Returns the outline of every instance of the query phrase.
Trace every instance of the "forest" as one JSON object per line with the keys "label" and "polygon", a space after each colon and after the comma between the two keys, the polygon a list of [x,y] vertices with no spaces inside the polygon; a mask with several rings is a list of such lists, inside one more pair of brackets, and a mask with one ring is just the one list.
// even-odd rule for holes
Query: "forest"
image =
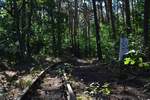
{"label": "forest", "polygon": [[150,6],[150,0],[0,0],[0,100],[149,100],[150,98]]}

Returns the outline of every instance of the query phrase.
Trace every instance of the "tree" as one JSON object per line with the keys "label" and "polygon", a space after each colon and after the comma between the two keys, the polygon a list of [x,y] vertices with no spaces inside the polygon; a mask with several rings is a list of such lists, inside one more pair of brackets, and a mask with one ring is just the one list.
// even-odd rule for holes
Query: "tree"
{"label": "tree", "polygon": [[31,57],[31,50],[30,43],[30,39],[32,32],[32,22],[33,12],[34,6],[33,8],[34,4],[33,0],[30,0],[28,3],[29,11],[27,15],[28,15],[28,19],[27,32],[27,45],[26,43],[27,47],[27,56],[30,57]]}
{"label": "tree", "polygon": [[74,52],[75,56],[79,57],[79,43],[78,39],[79,41],[78,36],[78,0],[73,1],[75,2],[75,6],[74,15],[74,44],[75,42],[74,47]]}
{"label": "tree", "polygon": [[125,8],[126,20],[126,30],[127,34],[130,34],[132,29],[131,25],[130,12],[130,5],[129,0],[124,0],[125,4]]}
{"label": "tree", "polygon": [[99,29],[99,25],[97,17],[97,13],[95,0],[92,0],[93,5],[94,17],[95,23],[96,33],[96,37],[97,51],[97,56],[99,60],[102,60],[102,54],[100,42],[100,38]]}
{"label": "tree", "polygon": [[[103,59],[109,61],[106,59],[112,59],[109,54],[111,53],[114,58],[118,55],[114,51],[118,51],[118,38],[120,35],[120,33],[125,31],[128,35],[129,33],[134,38],[129,37],[129,41],[131,41],[130,48],[138,49],[141,45],[141,33],[144,31],[143,35],[144,39],[143,44],[145,47],[149,47],[149,24],[148,26],[149,20],[149,1],[145,1],[145,12],[144,9],[144,2],[141,0],[91,0],[30,0],[0,0],[0,52],[2,56],[4,53],[14,58],[15,60],[24,61],[29,58],[34,57],[38,55],[47,55],[60,57],[58,56],[63,55],[69,53],[67,52],[73,50],[69,54],[78,57],[95,57],[96,54],[100,61],[103,55]],[[144,17],[142,16],[144,13]]]}
{"label": "tree", "polygon": [[21,33],[20,24],[20,16],[19,18],[20,14],[20,10],[17,8],[19,8],[17,4],[17,2],[18,1],[14,0],[12,2],[13,5],[12,5],[14,9],[13,8],[14,21],[14,25],[15,29],[14,27],[15,30],[17,39],[19,44],[18,49],[19,47],[19,51],[16,56],[19,58],[16,58],[20,61],[18,62],[22,62],[24,58],[24,48],[23,50],[24,47],[22,37],[20,31]]}
{"label": "tree", "polygon": [[61,16],[62,18],[61,13],[61,6],[62,0],[60,0],[57,2],[58,4],[57,8],[58,6],[58,20],[57,18],[58,22],[57,20],[58,24],[57,22],[58,26],[57,37],[57,46],[58,50],[57,48],[58,52],[58,55],[61,55],[62,47],[62,37],[61,24]]}
{"label": "tree", "polygon": [[112,5],[112,0],[108,0],[108,4],[110,13],[111,24],[112,28],[112,35],[113,39],[116,39],[116,34],[115,36],[116,33],[115,24],[113,12]]}
{"label": "tree", "polygon": [[107,0],[104,1],[105,3],[106,17],[107,18],[106,22],[109,23],[110,22],[109,9],[107,8],[109,8]]}
{"label": "tree", "polygon": [[150,4],[150,0],[145,0],[144,11],[144,46],[147,47],[148,47],[149,43],[148,39],[149,41],[149,22],[150,14],[150,10],[149,6]]}

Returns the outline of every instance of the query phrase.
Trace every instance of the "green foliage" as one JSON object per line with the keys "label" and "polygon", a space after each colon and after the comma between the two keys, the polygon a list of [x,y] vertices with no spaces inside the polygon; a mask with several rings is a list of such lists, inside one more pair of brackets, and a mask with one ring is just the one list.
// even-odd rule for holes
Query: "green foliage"
{"label": "green foliage", "polygon": [[143,60],[144,55],[140,53],[139,52],[139,51],[135,52],[136,53],[131,52],[130,54],[130,51],[128,55],[126,55],[126,57],[124,59],[124,64],[127,65],[136,65],[141,68],[146,69],[150,69],[150,64],[149,63],[145,63]]}
{"label": "green foliage", "polygon": [[108,83],[104,83],[104,85],[103,85],[101,90],[102,92],[102,94],[109,95],[110,95],[111,91],[111,90]]}
{"label": "green foliage", "polygon": [[110,26],[106,24],[102,24],[100,25],[101,27],[101,34],[102,32],[101,37],[101,45],[102,49],[103,57],[105,61],[105,62],[109,62],[113,59],[116,59],[116,55],[117,57],[116,52],[117,52],[116,49],[118,48],[116,44],[118,42],[113,40],[111,35],[112,33],[110,29]]}
{"label": "green foliage", "polygon": [[72,65],[67,63],[65,63],[62,65],[57,66],[56,71],[59,75],[63,75],[64,73],[68,73],[72,72]]}
{"label": "green foliage", "polygon": [[[143,47],[142,42],[143,44],[143,36],[142,38],[141,34],[138,34],[132,33],[128,36],[129,42],[129,49],[131,50],[135,49],[133,50],[139,50]],[[143,31],[144,30],[139,30],[137,31],[141,33]],[[133,37],[134,37],[134,38],[133,39]]]}
{"label": "green foliage", "polygon": [[42,67],[35,67],[35,68],[30,71],[30,72],[32,76],[33,77],[37,76],[42,70]]}
{"label": "green foliage", "polygon": [[143,69],[147,69],[145,70],[150,69],[150,63],[139,63],[138,66]]}
{"label": "green foliage", "polygon": [[110,95],[111,91],[111,89],[108,83],[104,83],[103,87],[102,85],[101,87],[100,84],[96,82],[97,83],[92,83],[87,87],[86,88],[85,93],[91,95],[91,96],[95,96],[99,94],[108,95]]}
{"label": "green foliage", "polygon": [[130,58],[125,58],[124,63],[126,65],[130,65],[128,64],[133,65],[135,64],[135,60],[134,60]]}
{"label": "green foliage", "polygon": [[92,97],[85,95],[79,95],[81,96],[77,96],[77,100],[93,100]]}
{"label": "green foliage", "polygon": [[138,65],[139,63],[143,63],[143,58],[141,57],[145,56],[138,51],[134,52],[132,49],[132,51],[128,51],[130,52],[124,57],[124,64],[127,65]]}
{"label": "green foliage", "polygon": [[26,88],[26,87],[31,85],[32,83],[32,81],[30,80],[20,79],[19,84],[18,82],[19,87],[23,89]]}
{"label": "green foliage", "polygon": [[[24,45],[25,50],[23,53],[25,54],[29,51],[26,49],[31,49],[31,56],[45,55],[56,56],[61,56],[66,48],[72,48],[72,40],[79,42],[79,47],[80,57],[96,57],[96,53],[95,24],[91,16],[92,6],[88,3],[86,9],[84,4],[82,7],[82,2],[79,1],[79,11],[82,11],[78,15],[78,25],[77,34],[74,34],[74,25],[70,26],[70,19],[73,23],[74,19],[74,1],[60,1],[62,2],[54,0],[33,0],[32,8],[31,7],[31,0],[27,0],[25,8],[22,5],[24,0],[15,0],[17,4],[15,8],[20,8],[19,19],[19,30],[21,35],[21,39]],[[16,31],[17,28],[15,24],[15,16],[12,16],[11,11],[13,11],[13,5],[12,0],[5,0],[5,9],[0,7],[0,56],[8,59],[12,60],[16,59],[17,53],[20,52],[18,33]],[[115,34],[117,39],[113,39],[112,34],[112,30],[111,25],[107,20],[105,23],[106,17],[104,22],[100,21],[100,31],[102,54],[105,62],[109,62],[113,59],[117,59],[119,48],[119,42],[120,34],[122,33],[126,34],[125,24],[124,19],[120,12],[118,15],[114,13],[116,32]],[[142,47],[143,39],[142,35],[143,31],[143,25],[144,1],[140,0],[140,2],[134,2],[134,8],[132,12],[131,22],[132,26],[132,33],[128,34],[129,42],[129,48],[138,50]],[[125,64],[129,64],[133,65],[140,61],[134,57],[127,57],[125,60]],[[32,29],[28,28],[30,23],[28,18],[31,12],[32,13],[31,20],[31,28]],[[89,21],[89,36],[87,36],[87,29],[88,31],[87,25]],[[73,28],[71,33],[70,27]],[[29,48],[27,45],[29,41]],[[71,19],[68,18],[72,15]],[[60,8],[59,10],[59,6],[63,6]],[[23,39],[23,34],[25,36]],[[32,11],[32,12],[29,10],[32,9]],[[29,38],[26,36],[29,35]],[[123,1],[119,1],[120,3]],[[70,14],[67,12],[71,12]],[[102,13],[106,14],[105,12]]]}

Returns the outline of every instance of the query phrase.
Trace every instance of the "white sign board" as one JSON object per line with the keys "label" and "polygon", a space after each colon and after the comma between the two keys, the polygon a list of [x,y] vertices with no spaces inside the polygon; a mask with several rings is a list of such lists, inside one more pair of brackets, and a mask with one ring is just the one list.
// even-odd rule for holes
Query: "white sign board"
{"label": "white sign board", "polygon": [[4,5],[4,0],[0,0],[0,7],[3,7]]}
{"label": "white sign board", "polygon": [[127,52],[128,54],[128,39],[125,37],[121,37],[120,40],[120,45],[119,56],[119,60],[120,62],[123,58],[123,57]]}

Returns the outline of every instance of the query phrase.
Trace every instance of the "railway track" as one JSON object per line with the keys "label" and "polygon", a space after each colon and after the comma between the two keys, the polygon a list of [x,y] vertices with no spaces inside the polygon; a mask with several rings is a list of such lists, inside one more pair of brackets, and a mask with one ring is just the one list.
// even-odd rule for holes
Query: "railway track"
{"label": "railway track", "polygon": [[58,69],[56,68],[60,67],[65,66],[65,64],[61,62],[56,64],[55,64],[51,66],[49,66],[43,71],[33,80],[31,85],[25,88],[21,94],[17,99],[18,100],[76,100],[75,94],[74,94],[71,86],[67,81],[66,75],[64,71],[64,73],[60,75],[57,73]]}

